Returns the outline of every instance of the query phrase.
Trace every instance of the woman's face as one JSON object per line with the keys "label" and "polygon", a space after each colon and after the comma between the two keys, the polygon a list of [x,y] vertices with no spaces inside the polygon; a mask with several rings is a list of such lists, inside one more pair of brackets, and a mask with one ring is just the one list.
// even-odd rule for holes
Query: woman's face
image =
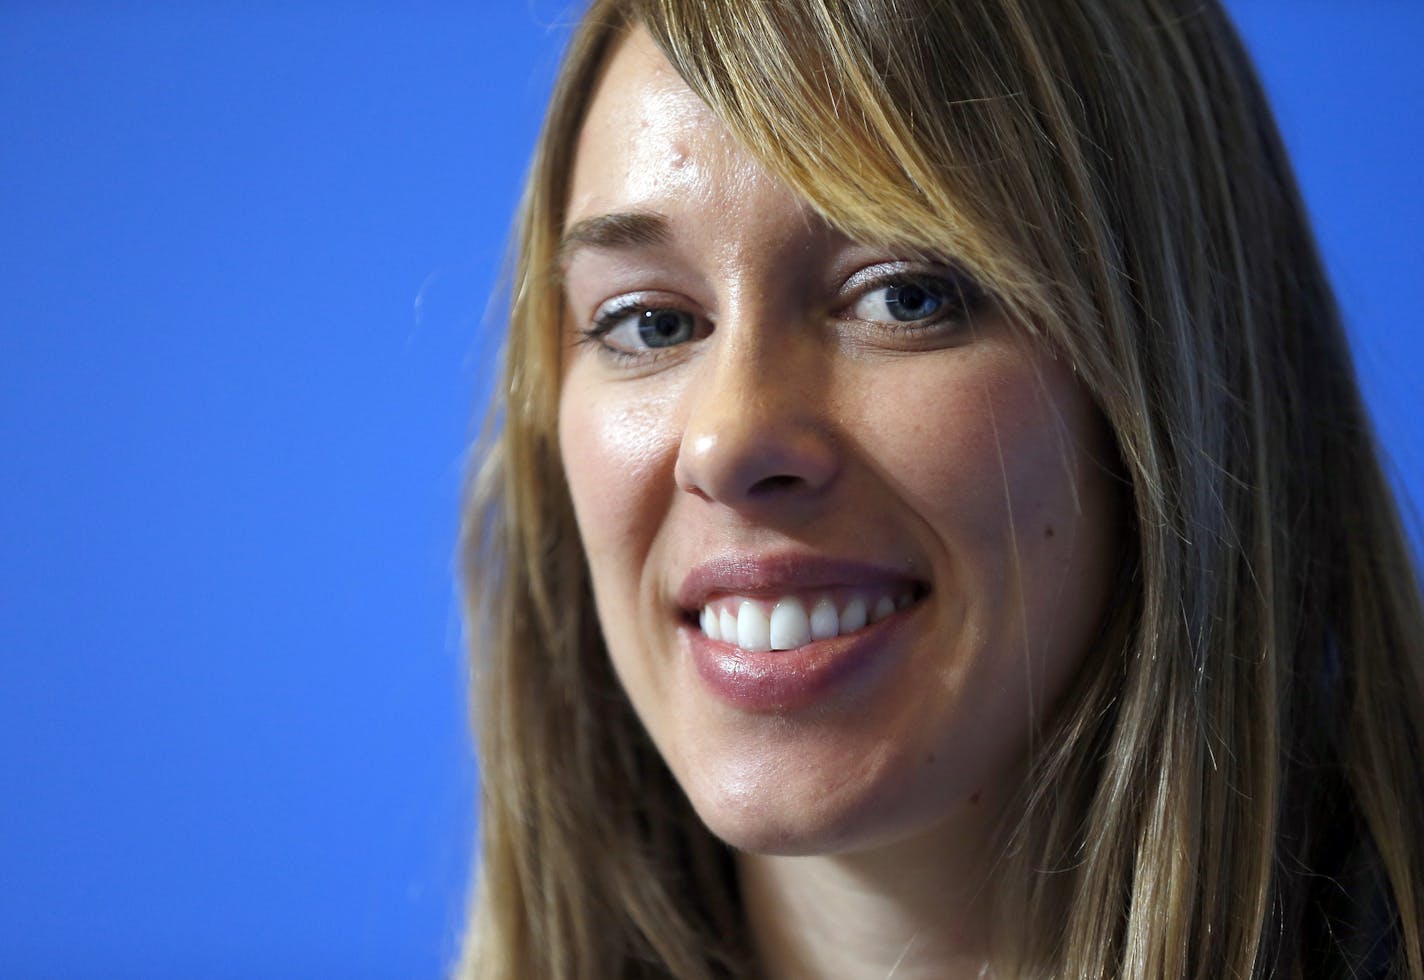
{"label": "woman's face", "polygon": [[771,853],[841,852],[901,840],[939,828],[1011,791],[1027,745],[1095,638],[1107,594],[1117,535],[1104,426],[1071,369],[1035,344],[951,266],[858,244],[835,231],[750,157],[639,30],[618,47],[599,85],[578,143],[562,254],[568,303],[558,439],[608,650],[634,708],[704,822],[734,847]]}

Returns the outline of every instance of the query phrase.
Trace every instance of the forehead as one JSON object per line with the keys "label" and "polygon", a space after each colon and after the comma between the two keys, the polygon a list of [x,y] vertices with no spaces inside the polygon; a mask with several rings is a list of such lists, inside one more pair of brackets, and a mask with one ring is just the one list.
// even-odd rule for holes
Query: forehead
{"label": "forehead", "polygon": [[635,28],[619,41],[599,81],[577,141],[574,170],[570,181],[566,226],[588,217],[615,211],[666,210],[669,204],[734,207],[751,193],[781,186],[739,144],[713,111],[686,85],[644,29]]}

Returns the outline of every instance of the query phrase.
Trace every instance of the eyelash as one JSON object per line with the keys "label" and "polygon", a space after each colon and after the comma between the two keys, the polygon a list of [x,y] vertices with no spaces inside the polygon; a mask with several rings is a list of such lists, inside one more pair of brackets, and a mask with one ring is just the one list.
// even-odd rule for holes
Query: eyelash
{"label": "eyelash", "polygon": [[880,320],[866,320],[860,321],[881,329],[888,329],[899,334],[916,335],[942,329],[946,323],[962,321],[981,307],[987,298],[982,288],[966,275],[954,270],[946,270],[932,273],[901,269],[890,272],[872,274],[862,283],[857,283],[853,297],[842,309],[852,309],[867,297],[878,291],[897,287],[916,286],[939,299],[942,306],[924,318],[896,323]]}
{"label": "eyelash", "polygon": [[[951,269],[929,273],[900,268],[893,271],[875,274],[868,270],[863,282],[855,283],[862,273],[847,279],[847,285],[854,283],[854,293],[848,301],[840,305],[835,315],[838,320],[864,323],[878,329],[909,337],[944,329],[945,323],[962,321],[982,306],[988,297],[982,288],[966,275]],[[590,326],[580,331],[578,345],[596,345],[604,355],[619,363],[649,363],[673,353],[684,344],[629,350],[606,342],[605,337],[631,317],[664,311],[687,314],[703,325],[705,320],[675,304],[660,304],[637,299],[629,299],[596,311]],[[914,285],[939,298],[942,306],[923,319],[896,323],[880,320],[861,320],[845,314],[867,297],[879,290]]]}
{"label": "eyelash", "polygon": [[669,355],[677,347],[657,348],[647,348],[640,350],[626,350],[608,343],[604,339],[610,332],[631,317],[664,310],[687,312],[675,306],[630,300],[608,308],[600,309],[595,315],[591,326],[580,331],[579,344],[596,346],[605,355],[620,363],[647,362]]}

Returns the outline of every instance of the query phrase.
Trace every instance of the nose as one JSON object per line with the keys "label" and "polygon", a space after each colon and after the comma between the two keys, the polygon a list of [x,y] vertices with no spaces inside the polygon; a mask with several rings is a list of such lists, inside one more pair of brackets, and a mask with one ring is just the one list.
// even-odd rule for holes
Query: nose
{"label": "nose", "polygon": [[824,495],[836,480],[842,460],[826,396],[827,368],[809,337],[773,345],[747,331],[738,336],[736,331],[726,329],[707,353],[685,396],[689,404],[674,477],[680,490],[742,511],[785,502],[809,502]]}

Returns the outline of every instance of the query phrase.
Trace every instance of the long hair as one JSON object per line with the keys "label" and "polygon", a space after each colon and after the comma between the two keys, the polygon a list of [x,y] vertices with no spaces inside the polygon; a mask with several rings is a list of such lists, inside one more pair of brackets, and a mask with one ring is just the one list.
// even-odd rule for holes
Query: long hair
{"label": "long hair", "polygon": [[563,304],[554,266],[577,134],[609,50],[632,25],[647,29],[677,71],[749,151],[833,224],[859,240],[953,257],[1077,372],[1114,434],[1131,526],[1108,622],[1034,757],[996,875],[1002,973],[1078,977],[1424,976],[1424,617],[1415,567],[1359,394],[1341,321],[1265,98],[1229,21],[1211,0],[596,0],[572,40],[535,156],[520,214],[508,340],[490,438],[468,496],[462,541],[482,782],[477,890],[460,974],[481,977],[745,976],[753,973],[730,855],[698,822],[622,695],[603,647],[555,436]]}

